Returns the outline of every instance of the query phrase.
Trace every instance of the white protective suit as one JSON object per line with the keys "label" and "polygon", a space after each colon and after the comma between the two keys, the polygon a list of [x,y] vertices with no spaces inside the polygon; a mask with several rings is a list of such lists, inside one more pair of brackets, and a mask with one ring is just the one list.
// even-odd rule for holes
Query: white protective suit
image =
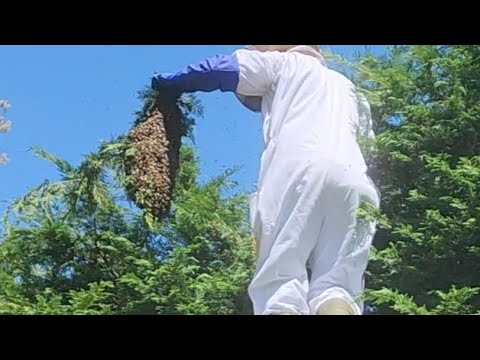
{"label": "white protective suit", "polygon": [[[240,71],[238,94],[246,96],[261,96],[265,147],[262,157],[257,193],[251,196],[251,219],[257,243],[258,260],[255,275],[249,288],[255,314],[273,314],[287,312],[298,314],[315,314],[320,305],[334,298],[344,299],[352,304],[355,314],[361,315],[363,305],[359,298],[363,289],[363,276],[368,262],[369,252],[375,231],[375,223],[357,220],[356,212],[361,202],[366,200],[378,207],[380,199],[376,188],[367,175],[367,168],[356,138],[357,130],[362,130],[365,135],[372,137],[370,110],[367,102],[359,101],[353,85],[346,77],[328,68],[320,54],[306,46],[298,46],[287,52],[263,52],[240,50],[236,52]],[[311,280],[307,275],[307,263],[311,269]]]}

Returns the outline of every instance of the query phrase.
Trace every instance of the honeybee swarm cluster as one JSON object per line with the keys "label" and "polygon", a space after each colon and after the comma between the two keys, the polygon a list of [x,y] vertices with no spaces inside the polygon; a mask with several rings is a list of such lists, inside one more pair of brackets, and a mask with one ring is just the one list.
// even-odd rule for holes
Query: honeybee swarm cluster
{"label": "honeybee swarm cluster", "polygon": [[158,98],[146,114],[145,118],[132,128],[128,134],[128,147],[131,151],[130,156],[126,157],[126,173],[128,180],[127,192],[130,198],[139,207],[157,218],[161,218],[169,214],[178,166],[182,132],[182,113],[174,100]]}

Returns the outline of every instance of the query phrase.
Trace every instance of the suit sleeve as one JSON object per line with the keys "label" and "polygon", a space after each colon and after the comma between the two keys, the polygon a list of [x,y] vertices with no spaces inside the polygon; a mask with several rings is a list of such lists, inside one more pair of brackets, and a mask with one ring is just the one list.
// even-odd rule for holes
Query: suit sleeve
{"label": "suit sleeve", "polygon": [[182,71],[172,74],[163,74],[155,75],[152,80],[152,87],[170,90],[181,93],[199,92],[210,92],[219,90],[223,92],[235,92],[241,95],[250,96],[262,96],[268,91],[276,80],[279,74],[283,57],[281,53],[267,52],[263,53],[254,51],[243,50],[239,50],[230,55],[218,55],[214,57],[206,59],[198,64],[190,65]]}
{"label": "suit sleeve", "polygon": [[261,52],[244,50],[240,50],[235,53],[238,60],[239,68],[239,82],[237,88],[238,94],[248,96],[262,96],[270,90],[274,84],[278,81],[284,61],[285,54],[278,52]]}

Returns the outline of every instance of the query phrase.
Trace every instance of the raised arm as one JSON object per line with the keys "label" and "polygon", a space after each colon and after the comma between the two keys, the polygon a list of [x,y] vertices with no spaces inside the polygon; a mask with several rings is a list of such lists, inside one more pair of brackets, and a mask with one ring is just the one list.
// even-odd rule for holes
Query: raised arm
{"label": "raised arm", "polygon": [[158,74],[153,77],[152,82],[152,87],[158,89],[163,89],[178,93],[205,92],[210,92],[218,90],[225,92],[234,92],[241,95],[248,96],[263,96],[277,80],[284,60],[284,54],[277,52],[263,52],[244,50],[239,50],[231,55],[220,55],[207,59],[196,65],[190,65],[184,70],[174,74]]}

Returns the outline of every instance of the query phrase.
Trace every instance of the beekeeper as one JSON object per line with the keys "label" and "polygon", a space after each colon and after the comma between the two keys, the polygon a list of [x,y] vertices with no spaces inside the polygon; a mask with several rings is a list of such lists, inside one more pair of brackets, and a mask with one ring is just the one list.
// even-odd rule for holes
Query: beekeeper
{"label": "beekeeper", "polygon": [[[157,74],[152,79],[152,87],[178,93],[202,91],[209,92],[217,90],[236,93],[242,103],[251,109],[262,113],[265,147],[262,155],[257,194],[251,196],[251,219],[257,243],[257,266],[249,291],[256,315],[361,315],[363,310],[361,295],[364,287],[363,278],[375,229],[375,223],[357,218],[357,210],[363,201],[378,207],[380,199],[375,186],[367,175],[367,167],[358,142],[359,129],[366,136],[372,137],[370,110],[367,102],[359,100],[353,84],[344,76],[328,68],[316,45],[254,45],[227,55],[215,56],[175,74]],[[309,279],[307,266],[312,271]]]}

